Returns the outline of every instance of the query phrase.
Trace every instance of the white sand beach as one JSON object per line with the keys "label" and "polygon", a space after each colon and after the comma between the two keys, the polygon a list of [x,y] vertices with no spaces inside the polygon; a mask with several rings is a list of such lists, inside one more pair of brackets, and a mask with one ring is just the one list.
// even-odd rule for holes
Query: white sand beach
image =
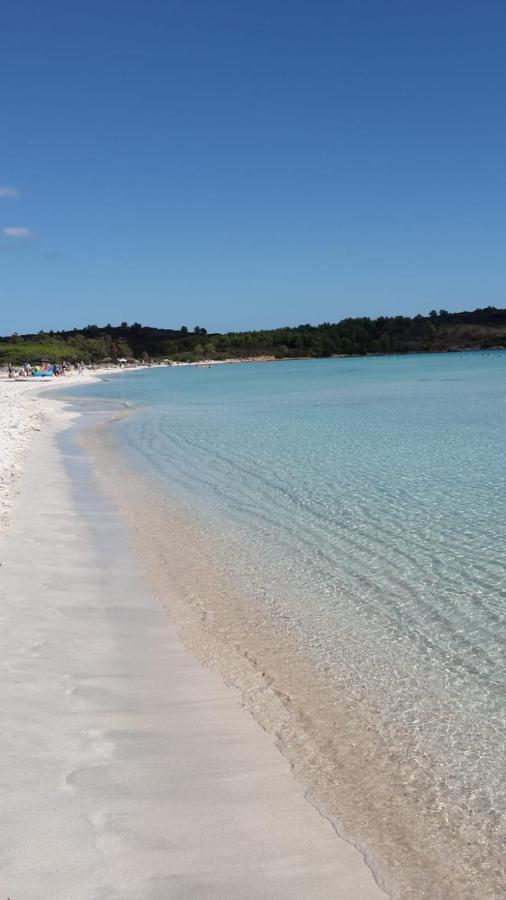
{"label": "white sand beach", "polygon": [[181,642],[159,603],[146,591],[129,548],[126,530],[119,516],[98,493],[88,459],[60,429],[72,420],[56,400],[41,400],[37,386],[0,382],[0,472],[2,527],[0,534],[2,717],[3,745],[0,760],[0,882],[2,896],[17,900],[165,900],[169,898],[239,898],[375,900],[386,897],[358,851],[338,837],[328,821],[313,808],[271,739],[240,705],[238,694],[194,659]]}
{"label": "white sand beach", "polygon": [[[95,367],[81,372],[73,371],[62,378],[49,378],[41,380],[33,378],[17,379],[9,379],[6,371],[0,372],[0,533],[6,528],[23,465],[36,433],[45,430],[59,430],[72,420],[73,415],[63,411],[62,405],[46,402],[41,396],[49,396],[49,391],[65,389],[79,384],[95,382],[104,376],[118,375],[132,370],[128,369]],[[137,366],[139,370],[145,367]]]}
{"label": "white sand beach", "polygon": [[33,433],[49,427],[55,413],[53,406],[40,399],[41,390],[71,385],[95,379],[99,373],[88,371],[84,374],[67,376],[62,383],[56,379],[45,379],[41,382],[37,379],[9,380],[6,375],[0,378],[0,531],[6,527],[18,481],[28,451],[32,445]]}
{"label": "white sand beach", "polygon": [[27,449],[30,445],[33,431],[41,428],[44,412],[44,405],[37,401],[38,390],[34,391],[37,386],[34,382],[28,384],[0,381],[0,528],[6,525],[8,514],[12,506],[13,495]]}

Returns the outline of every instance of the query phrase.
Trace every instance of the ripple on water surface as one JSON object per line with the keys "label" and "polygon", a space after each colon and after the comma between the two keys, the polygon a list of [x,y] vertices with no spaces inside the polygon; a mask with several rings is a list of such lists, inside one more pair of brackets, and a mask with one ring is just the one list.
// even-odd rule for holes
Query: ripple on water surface
{"label": "ripple on water surface", "polygon": [[506,495],[504,481],[506,353],[353,360],[310,361],[208,369],[162,370],[96,386],[95,392],[142,405],[139,414],[114,424],[115,436],[131,460],[208,529],[236,584],[257,604],[273,609],[312,659],[339,683],[353,684],[377,713],[374,723],[390,750],[410,760],[403,782],[419,778],[418,768],[430,767],[423,788],[431,791],[430,805],[443,810],[449,827],[465,836],[467,844],[491,845],[504,834],[505,796],[502,748],[505,742],[504,684]]}

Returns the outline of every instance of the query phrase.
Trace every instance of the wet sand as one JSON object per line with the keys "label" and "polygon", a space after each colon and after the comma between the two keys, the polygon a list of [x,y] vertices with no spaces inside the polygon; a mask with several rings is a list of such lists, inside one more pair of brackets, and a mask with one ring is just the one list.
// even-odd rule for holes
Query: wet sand
{"label": "wet sand", "polygon": [[119,516],[99,493],[87,458],[74,444],[72,431],[58,436],[50,429],[38,435],[24,472],[8,530],[0,539],[2,715],[3,743],[1,758],[0,881],[3,894],[13,900],[151,900],[169,898],[284,898],[378,900],[385,897],[358,851],[338,837],[329,822],[306,801],[303,790],[271,739],[241,706],[238,694],[187,652],[158,602],[148,594],[130,552],[126,532]]}

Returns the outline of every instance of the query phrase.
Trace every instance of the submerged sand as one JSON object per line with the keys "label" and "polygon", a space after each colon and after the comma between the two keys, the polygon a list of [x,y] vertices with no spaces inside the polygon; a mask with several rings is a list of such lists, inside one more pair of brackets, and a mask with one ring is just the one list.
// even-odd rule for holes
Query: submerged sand
{"label": "submerged sand", "polygon": [[440,803],[437,759],[420,758],[407,733],[402,744],[387,741],[377,723],[382,711],[346,671],[326,665],[298,633],[293,619],[274,603],[266,604],[261,594],[250,593],[231,563],[230,545],[222,545],[207,527],[177,501],[157,478],[149,476],[124,449],[125,430],[107,426],[86,434],[85,441],[103,485],[121,511],[146,580],[157,595],[190,651],[238,690],[247,709],[275,739],[311,802],[333,822],[338,833],[361,848],[382,885],[398,900],[427,897],[433,900],[493,900],[504,895],[504,861],[501,855],[500,834],[493,832],[493,821],[484,841],[481,832],[474,831],[470,814],[448,818],[446,807]]}
{"label": "submerged sand", "polygon": [[368,900],[385,897],[357,850],[337,836],[330,823],[311,806],[271,739],[240,706],[238,694],[195,660],[182,644],[160,605],[148,594],[135,566],[120,517],[97,492],[91,468],[69,438],[57,440],[54,427],[48,424],[38,435],[20,482],[9,529],[0,540],[1,617],[0,660],[3,671],[1,706],[3,745],[0,760],[0,882],[3,894],[13,900],[110,900],[180,898],[334,898]]}

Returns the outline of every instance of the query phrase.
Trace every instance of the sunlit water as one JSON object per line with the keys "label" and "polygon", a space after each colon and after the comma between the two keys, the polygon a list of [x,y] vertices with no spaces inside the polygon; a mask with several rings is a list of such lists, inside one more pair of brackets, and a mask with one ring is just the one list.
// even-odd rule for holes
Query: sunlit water
{"label": "sunlit water", "polygon": [[472,830],[498,824],[505,812],[503,750],[505,742],[504,667],[506,588],[506,508],[505,471],[506,423],[506,352],[270,363],[266,364],[160,369],[137,373],[73,391],[98,397],[123,399],[142,407],[140,413],[114,425],[124,450],[137,466],[159,479],[160,486],[192,512],[222,543],[245,589],[280,611],[326,664],[347,670],[380,709],[386,733],[394,743],[409,735],[411,753],[441,761],[445,769],[445,790],[456,793],[472,817]]}

